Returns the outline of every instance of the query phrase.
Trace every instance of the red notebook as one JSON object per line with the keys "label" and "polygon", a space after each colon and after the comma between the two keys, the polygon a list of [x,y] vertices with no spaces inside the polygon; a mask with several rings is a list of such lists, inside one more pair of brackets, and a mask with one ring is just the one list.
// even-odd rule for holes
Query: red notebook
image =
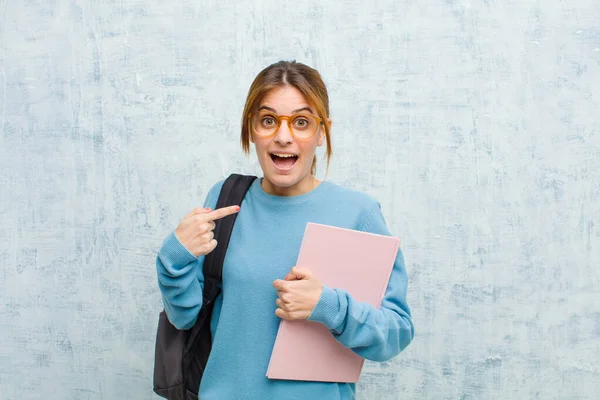
{"label": "red notebook", "polygon": [[[356,301],[368,303],[375,307],[379,307],[386,290],[399,247],[399,238],[380,235],[312,223],[308,222],[296,265],[311,270],[323,284],[333,289],[338,288],[346,290]],[[332,382],[358,382],[363,365],[364,359],[339,343],[321,323],[310,321],[292,321],[282,320],[277,335],[266,376],[271,379],[298,380]]]}

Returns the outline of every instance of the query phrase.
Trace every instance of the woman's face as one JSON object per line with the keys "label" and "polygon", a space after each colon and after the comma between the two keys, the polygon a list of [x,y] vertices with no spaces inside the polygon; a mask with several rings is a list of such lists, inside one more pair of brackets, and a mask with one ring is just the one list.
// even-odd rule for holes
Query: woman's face
{"label": "woman's face", "polygon": [[[317,132],[312,137],[304,139],[293,136],[285,119],[284,119],[275,134],[268,137],[262,137],[258,135],[251,129],[251,140],[255,145],[258,159],[264,174],[263,189],[268,193],[281,196],[293,196],[308,192],[314,188],[316,183],[310,172],[317,147],[323,145],[325,138],[324,128],[319,126]],[[272,90],[265,95],[258,108],[258,115],[255,126],[259,124],[266,130],[275,125],[275,120],[270,116],[289,116],[300,113],[317,115],[315,107],[308,103],[300,91],[292,86],[286,85]],[[300,118],[291,124],[299,131],[313,121]]]}

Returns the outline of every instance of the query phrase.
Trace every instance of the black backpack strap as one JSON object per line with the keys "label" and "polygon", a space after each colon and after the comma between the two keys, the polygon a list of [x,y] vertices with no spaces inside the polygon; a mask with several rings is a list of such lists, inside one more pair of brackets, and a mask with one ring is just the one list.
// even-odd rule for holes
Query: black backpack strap
{"label": "black backpack strap", "polygon": [[[207,304],[213,302],[219,294],[219,285],[222,279],[222,270],[226,254],[234,224],[238,214],[236,213],[215,221],[214,236],[218,243],[216,248],[210,253],[205,256],[203,271],[204,277],[203,304]],[[222,187],[215,209],[235,205],[241,205],[246,193],[256,178],[255,176],[248,176],[236,174],[231,174],[225,181]]]}
{"label": "black backpack strap", "polygon": [[[204,279],[203,296],[203,302],[202,307],[204,308],[211,304],[218,296],[220,291],[219,286],[221,282],[223,265],[237,213],[236,213],[215,221],[214,236],[218,243],[216,248],[210,253],[205,256],[203,268]],[[246,194],[256,177],[236,174],[232,174],[224,181],[215,209],[233,205],[241,205]],[[185,353],[188,353],[196,340],[198,334],[204,322],[199,319],[192,329],[186,346]]]}

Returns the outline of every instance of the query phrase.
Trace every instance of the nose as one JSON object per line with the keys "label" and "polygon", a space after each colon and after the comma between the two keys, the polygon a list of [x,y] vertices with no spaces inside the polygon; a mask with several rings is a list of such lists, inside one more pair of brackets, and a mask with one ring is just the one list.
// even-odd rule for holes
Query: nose
{"label": "nose", "polygon": [[275,138],[275,142],[276,142],[280,144],[288,144],[292,143],[293,139],[293,137],[288,124],[286,120],[283,120],[276,134]]}

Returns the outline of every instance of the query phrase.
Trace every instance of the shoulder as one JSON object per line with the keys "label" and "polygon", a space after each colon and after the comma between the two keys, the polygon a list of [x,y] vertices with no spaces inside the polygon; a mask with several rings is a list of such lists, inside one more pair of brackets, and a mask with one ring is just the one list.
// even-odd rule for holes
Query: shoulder
{"label": "shoulder", "polygon": [[345,186],[334,183],[328,182],[329,188],[328,192],[330,197],[327,202],[335,205],[335,207],[352,216],[354,221],[353,225],[356,229],[363,230],[369,230],[373,219],[380,219],[382,212],[380,202],[371,195],[365,192]]}
{"label": "shoulder", "polygon": [[221,179],[213,184],[209,190],[207,196],[209,197],[213,197],[218,196],[221,191],[225,181],[225,179]]}
{"label": "shoulder", "polygon": [[333,200],[340,201],[354,206],[364,210],[371,210],[375,208],[380,208],[380,202],[368,193],[335,183],[327,182],[329,186],[329,193]]}
{"label": "shoulder", "polygon": [[224,183],[226,179],[222,179],[213,184],[208,191],[205,197],[205,207],[210,207],[214,209],[215,208],[221,191]]}
{"label": "shoulder", "polygon": [[[205,198],[205,203],[206,203],[205,207],[215,208],[219,198],[224,185],[229,179],[236,179],[237,174],[233,174],[225,178],[221,179],[212,185],[208,191]],[[231,182],[234,184],[237,182],[235,180]]]}

